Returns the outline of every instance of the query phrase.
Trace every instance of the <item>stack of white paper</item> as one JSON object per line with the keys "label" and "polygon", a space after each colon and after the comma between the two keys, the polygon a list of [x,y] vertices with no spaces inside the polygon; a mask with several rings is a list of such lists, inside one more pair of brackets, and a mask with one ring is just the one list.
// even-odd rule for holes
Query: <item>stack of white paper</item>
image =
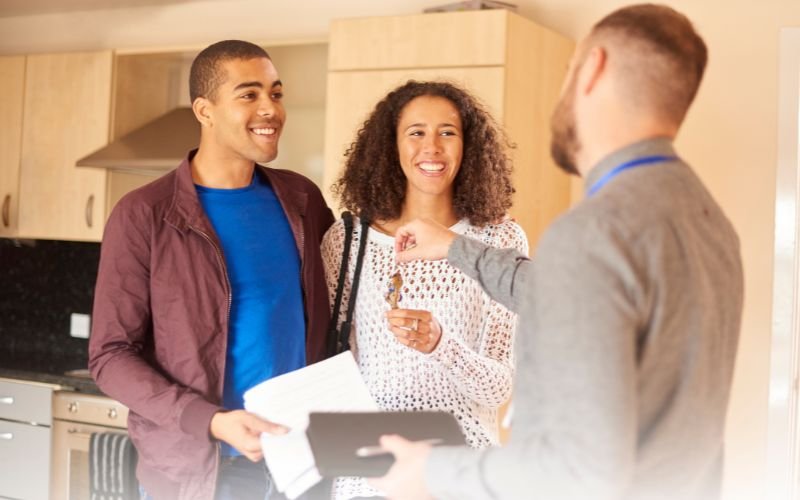
{"label": "stack of white paper", "polygon": [[254,387],[244,394],[245,409],[267,420],[287,426],[291,429],[288,434],[279,436],[262,434],[261,440],[264,457],[277,489],[293,500],[321,479],[315,465],[313,455],[305,433],[310,412],[350,411],[355,412],[378,411],[378,407],[370,395],[352,355],[349,351],[313,365],[273,378]]}

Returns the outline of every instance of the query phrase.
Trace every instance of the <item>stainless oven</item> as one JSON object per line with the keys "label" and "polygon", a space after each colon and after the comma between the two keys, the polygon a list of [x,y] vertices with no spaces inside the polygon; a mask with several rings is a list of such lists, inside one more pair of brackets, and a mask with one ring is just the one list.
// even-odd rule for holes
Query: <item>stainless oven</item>
{"label": "stainless oven", "polygon": [[68,391],[57,391],[53,398],[53,421],[52,434],[53,438],[51,476],[51,500],[82,500],[90,498],[89,469],[89,445],[91,434],[95,432],[125,432],[128,410],[121,404],[109,398]]}

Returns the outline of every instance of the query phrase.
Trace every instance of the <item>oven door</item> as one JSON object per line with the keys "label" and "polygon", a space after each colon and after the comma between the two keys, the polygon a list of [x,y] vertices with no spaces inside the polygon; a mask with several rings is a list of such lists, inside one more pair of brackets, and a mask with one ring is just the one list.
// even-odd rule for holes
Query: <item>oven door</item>
{"label": "oven door", "polygon": [[114,432],[125,433],[124,429],[65,421],[53,420],[53,442],[51,500],[84,500],[90,498],[89,467],[89,447],[91,434],[95,432]]}

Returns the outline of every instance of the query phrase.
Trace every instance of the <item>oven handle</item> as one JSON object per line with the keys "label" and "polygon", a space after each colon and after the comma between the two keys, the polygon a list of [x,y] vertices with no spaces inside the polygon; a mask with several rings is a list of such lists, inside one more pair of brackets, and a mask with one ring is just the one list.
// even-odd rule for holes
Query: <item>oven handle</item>
{"label": "oven handle", "polygon": [[76,437],[80,437],[89,439],[91,437],[91,433],[81,432],[74,428],[70,428],[67,430],[68,434],[69,434]]}

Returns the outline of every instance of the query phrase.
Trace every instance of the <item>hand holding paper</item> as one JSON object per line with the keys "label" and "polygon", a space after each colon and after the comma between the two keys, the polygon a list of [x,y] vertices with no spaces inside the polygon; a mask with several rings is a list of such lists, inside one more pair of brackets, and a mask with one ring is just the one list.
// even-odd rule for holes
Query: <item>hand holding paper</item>
{"label": "hand holding paper", "polygon": [[210,426],[210,432],[213,437],[229,444],[253,462],[263,459],[260,437],[262,433],[281,435],[285,434],[290,430],[286,427],[260,418],[256,415],[243,410],[236,410],[227,412],[218,412],[212,418]]}
{"label": "hand holding paper", "polygon": [[271,422],[279,422],[292,430],[284,435],[261,434],[261,444],[265,460],[275,482],[276,488],[290,498],[295,498],[321,479],[315,466],[314,459],[305,434],[310,411],[378,411],[378,407],[372,399],[351,353],[346,352],[332,358],[264,382],[246,392],[244,396],[245,408],[256,415]]}

